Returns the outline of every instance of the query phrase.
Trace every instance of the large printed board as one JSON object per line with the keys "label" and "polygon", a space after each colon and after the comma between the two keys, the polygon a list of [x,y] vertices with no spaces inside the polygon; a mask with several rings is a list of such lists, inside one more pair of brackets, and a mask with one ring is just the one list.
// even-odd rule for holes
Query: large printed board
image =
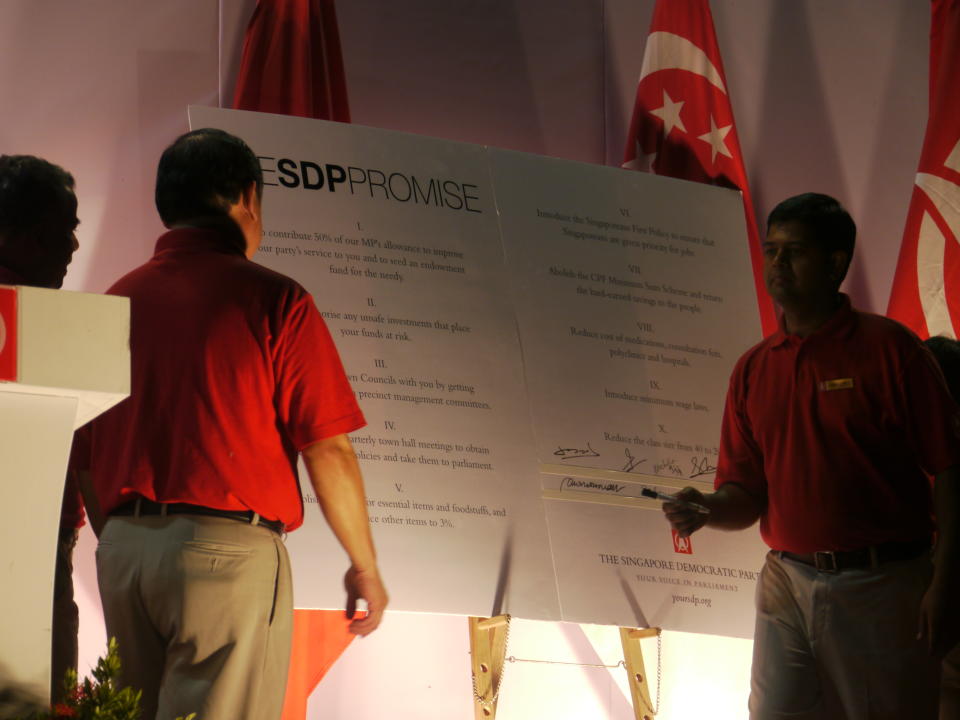
{"label": "large printed board", "polygon": [[[606,168],[361,127],[253,113],[192,107],[191,126],[217,126],[244,137],[259,156],[266,177],[263,244],[255,260],[297,279],[313,294],[333,333],[370,425],[352,436],[365,476],[373,531],[395,610],[485,615],[500,611],[535,619],[558,619],[748,636],[754,578],[764,551],[754,531],[738,534],[702,532],[689,543],[676,542],[654,502],[636,498],[645,484],[668,491],[687,483],[712,483],[724,391],[733,361],[760,336],[739,196],[730,191]],[[288,540],[294,563],[297,606],[340,608],[343,559],[303,483],[309,521]]]}
{"label": "large printed board", "polygon": [[675,537],[654,501],[638,499],[643,486],[669,492],[690,483],[708,489],[713,483],[724,398],[730,372],[739,354],[761,339],[740,195],[732,191],[645,174],[491,149],[491,164],[500,213],[501,229],[523,345],[526,375],[564,620],[628,625],[656,625],[673,629],[747,636],[752,634],[751,598],[765,549],[755,530],[734,534],[704,531],[687,542]]}
{"label": "large printed board", "polygon": [[[243,137],[260,157],[265,174],[263,243],[254,260],[299,280],[313,295],[329,326],[369,425],[352,435],[365,478],[373,533],[393,610],[478,615],[501,611],[536,619],[557,619],[559,613],[528,412],[515,319],[505,278],[494,197],[484,148],[368,128],[296,118],[195,107],[190,110],[191,127],[217,126]],[[323,521],[301,471],[308,521],[289,537],[297,607],[338,608],[345,602],[339,580],[346,560]]]}

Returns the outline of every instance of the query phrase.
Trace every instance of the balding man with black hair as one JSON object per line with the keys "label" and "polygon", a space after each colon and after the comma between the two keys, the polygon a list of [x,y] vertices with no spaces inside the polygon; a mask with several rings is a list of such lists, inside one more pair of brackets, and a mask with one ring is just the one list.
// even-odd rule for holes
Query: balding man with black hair
{"label": "balding man with black hair", "polygon": [[[940,706],[940,720],[956,720],[960,715],[960,645],[955,645],[943,659],[941,681]],[[942,336],[933,336],[924,341],[927,348],[932,352],[944,374],[945,379],[952,396],[956,399],[960,398],[960,343],[955,339]]]}
{"label": "balding man with black hair", "polygon": [[132,397],[93,421],[86,463],[98,507],[106,517],[97,552],[98,578],[108,633],[118,638],[123,682],[141,690],[144,719],[170,720],[193,713],[204,720],[271,720],[281,716],[292,630],[292,586],[283,535],[301,525],[304,513],[296,460],[301,456],[324,516],[350,559],[345,579],[348,615],[353,617],[357,599],[365,599],[369,613],[350,624],[354,634],[366,635],[378,626],[388,599],[378,571],[358,464],[347,435],[365,424],[327,329],[309,293],[291,279],[250,261],[262,237],[261,209],[262,175],[257,157],[242,140],[218,129],[202,129],[182,135],[162,154],[157,173],[156,206],[168,231],[158,239],[153,259],[117,281],[108,292],[131,298]]}

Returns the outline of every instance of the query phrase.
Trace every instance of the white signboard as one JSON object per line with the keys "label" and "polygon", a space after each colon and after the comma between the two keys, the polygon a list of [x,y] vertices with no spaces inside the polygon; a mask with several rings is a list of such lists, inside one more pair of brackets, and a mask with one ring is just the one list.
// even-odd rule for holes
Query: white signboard
{"label": "white signboard", "polygon": [[765,549],[755,529],[740,533],[705,531],[686,543],[673,535],[656,502],[638,499],[644,486],[669,492],[689,484],[712,487],[726,387],[733,364],[742,352],[761,338],[740,193],[699,184],[501,150],[490,150],[506,258],[514,290],[539,458],[545,473],[543,485],[564,620],[628,625],[649,624],[677,630],[749,636],[752,632],[752,595]]}
{"label": "white signboard", "polygon": [[[382,570],[394,610],[480,615],[501,611],[536,619],[557,619],[559,614],[515,324],[505,277],[493,194],[484,148],[337,123],[195,107],[190,110],[191,127],[220,127],[243,137],[257,153],[265,170],[264,241],[254,260],[299,280],[313,295],[332,332],[369,426],[352,435],[367,485],[368,507]],[[306,488],[307,522],[287,539],[294,565],[297,607],[340,608],[344,601],[339,576],[347,567]]]}

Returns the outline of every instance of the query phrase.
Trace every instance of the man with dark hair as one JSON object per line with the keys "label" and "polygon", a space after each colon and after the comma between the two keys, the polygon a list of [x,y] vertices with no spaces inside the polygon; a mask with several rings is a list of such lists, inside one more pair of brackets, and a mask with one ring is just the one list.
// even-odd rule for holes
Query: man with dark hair
{"label": "man with dark hair", "polygon": [[[937,717],[938,660],[957,640],[957,550],[960,462],[957,409],[929,352],[910,331],[888,318],[855,311],[839,289],[850,262],[855,234],[854,222],[835,199],[810,193],[783,201],[771,214],[763,247],[765,284],[782,311],[780,330],[742,355],[733,371],[724,414],[714,494],[687,488],[663,508],[673,527],[685,537],[705,524],[719,529],[740,530],[760,520],[760,533],[771,548],[759,580],[750,705],[751,719],[800,718],[859,720],[906,717],[933,720]],[[935,563],[930,560],[934,508],[939,535]],[[708,506],[710,514],[696,513],[684,500]],[[933,494],[928,475],[937,476]]]}
{"label": "man with dark hair", "polygon": [[[960,645],[955,645],[944,658],[942,665],[940,701],[940,720],[956,720],[960,715]],[[932,352],[944,374],[947,385],[954,399],[960,398],[960,342],[954,339],[942,336],[935,336],[923,341],[927,348]]]}
{"label": "man with dark hair", "polygon": [[[62,168],[37,157],[25,155],[1,155],[0,160],[0,284],[60,288],[73,254],[78,247],[75,231],[79,223],[73,176]],[[83,524],[83,513],[75,485],[68,482],[65,489],[57,549],[53,604],[51,698],[55,703],[63,698],[65,671],[77,668],[79,615],[74,599],[72,554],[77,541],[78,528]]]}
{"label": "man with dark hair", "polygon": [[143,691],[144,718],[168,720],[194,712],[204,720],[269,720],[281,715],[293,623],[290,569],[282,537],[302,523],[303,507],[296,467],[301,455],[323,513],[352,562],[345,578],[348,615],[353,618],[357,598],[365,599],[369,614],[352,622],[351,631],[365,636],[379,625],[387,600],[377,567],[359,466],[346,434],[365,424],[330,336],[309,294],[297,282],[249,261],[261,241],[261,173],[256,157],[243,141],[219,130],[203,129],[182,135],[162,154],[157,174],[156,201],[168,232],[159,238],[153,259],[116,282],[109,292],[131,298],[132,397],[93,422],[86,453],[95,501],[106,518],[97,552],[98,578],[108,633],[118,638],[124,682]]}
{"label": "man with dark hair", "polygon": [[73,177],[63,169],[37,157],[21,155],[2,155],[0,159],[0,282],[60,289],[73,253],[78,247],[74,232],[78,224],[77,207]]}

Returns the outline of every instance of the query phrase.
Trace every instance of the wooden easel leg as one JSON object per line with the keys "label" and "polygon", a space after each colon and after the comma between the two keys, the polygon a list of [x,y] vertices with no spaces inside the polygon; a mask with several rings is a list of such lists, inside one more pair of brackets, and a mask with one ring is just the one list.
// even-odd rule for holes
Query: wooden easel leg
{"label": "wooden easel leg", "polygon": [[620,628],[620,634],[624,657],[636,720],[653,720],[658,708],[654,708],[651,700],[641,645],[641,639],[649,637],[655,637],[661,634],[661,628],[648,628],[642,629]]}
{"label": "wooden easel leg", "polygon": [[500,615],[489,619],[473,617],[468,618],[470,634],[470,644],[474,699],[474,720],[495,720],[496,711],[505,658],[510,619],[510,615]]}

